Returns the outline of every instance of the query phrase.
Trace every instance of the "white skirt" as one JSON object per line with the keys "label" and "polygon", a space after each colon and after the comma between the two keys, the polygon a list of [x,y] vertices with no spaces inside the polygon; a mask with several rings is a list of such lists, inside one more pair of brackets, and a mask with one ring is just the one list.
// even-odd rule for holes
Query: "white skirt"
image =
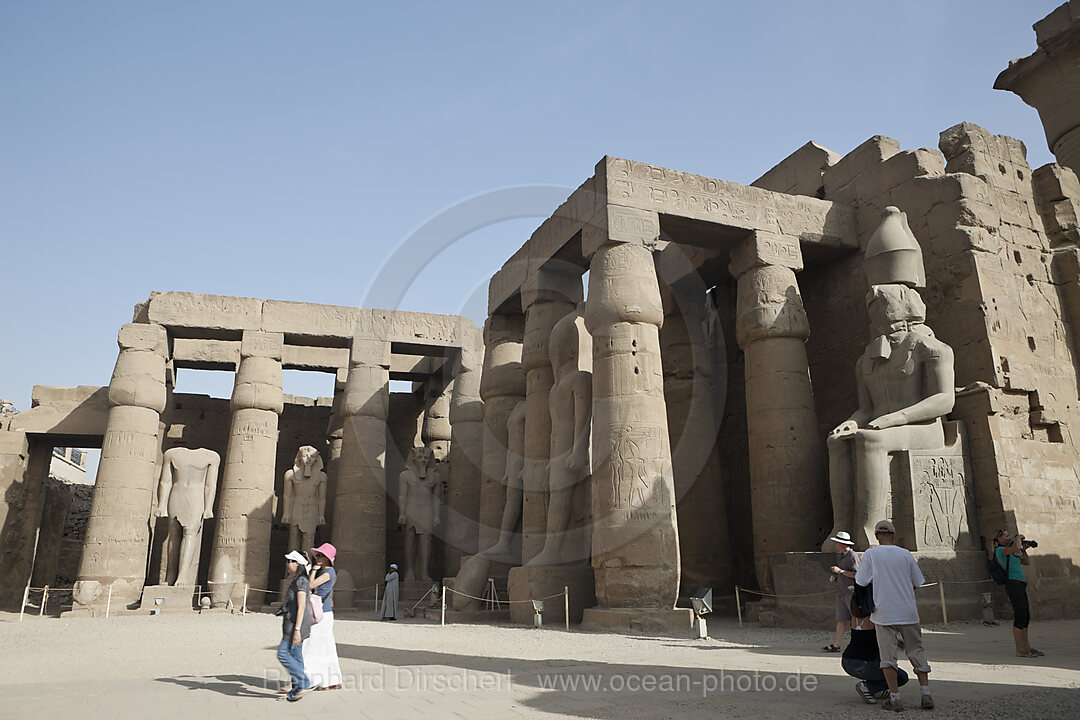
{"label": "white skirt", "polygon": [[313,687],[326,687],[343,684],[333,631],[334,615],[332,611],[326,611],[321,622],[311,625],[309,638],[303,642],[302,651],[305,673]]}

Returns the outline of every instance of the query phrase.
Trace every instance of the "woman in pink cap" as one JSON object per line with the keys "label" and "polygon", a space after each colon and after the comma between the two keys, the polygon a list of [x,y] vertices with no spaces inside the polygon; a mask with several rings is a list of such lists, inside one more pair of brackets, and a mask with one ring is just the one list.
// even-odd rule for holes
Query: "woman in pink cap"
{"label": "woman in pink cap", "polygon": [[333,611],[332,594],[336,579],[336,573],[333,564],[337,549],[330,543],[325,543],[320,546],[312,549],[313,564],[310,576],[310,583],[312,590],[312,602],[321,602],[323,609],[322,620],[312,625],[310,637],[303,643],[303,652],[305,672],[313,686],[320,690],[341,689],[342,678],[333,630],[334,615]]}

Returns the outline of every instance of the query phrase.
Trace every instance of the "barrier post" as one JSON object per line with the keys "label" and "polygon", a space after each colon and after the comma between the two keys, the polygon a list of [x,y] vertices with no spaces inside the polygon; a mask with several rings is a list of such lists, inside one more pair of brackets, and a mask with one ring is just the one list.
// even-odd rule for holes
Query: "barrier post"
{"label": "barrier post", "polygon": [[46,584],[43,589],[43,594],[39,611],[39,617],[43,616],[45,610],[49,588]]}
{"label": "barrier post", "polygon": [[742,628],[743,624],[740,596],[740,589],[737,584],[735,587],[735,595],[739,627]]}
{"label": "barrier post", "polygon": [[441,626],[445,626],[445,620],[446,598],[446,588],[445,584],[442,588],[441,601],[441,606],[440,610],[441,618],[440,622]]}
{"label": "barrier post", "polygon": [[30,589],[30,584],[28,583],[24,589],[24,592],[22,600],[22,604],[20,608],[20,612],[19,621],[22,622],[26,603],[27,603]]}
{"label": "barrier post", "polygon": [[111,608],[112,586],[110,583],[109,590],[105,618],[108,619],[110,615]]}
{"label": "barrier post", "polygon": [[246,616],[247,608],[247,599],[249,588],[249,584],[245,583],[243,599],[242,608],[242,614]]}
{"label": "barrier post", "polygon": [[569,609],[568,590],[568,586],[564,586],[564,603],[565,625],[565,629],[569,631]]}
{"label": "barrier post", "polygon": [[944,582],[939,581],[938,585],[939,587],[939,593],[942,610],[943,618],[943,624],[946,628],[948,625],[948,620],[944,588]]}
{"label": "barrier post", "polygon": [[374,601],[375,602],[374,609],[377,614],[380,611],[379,602],[379,587],[378,582],[375,586]]}

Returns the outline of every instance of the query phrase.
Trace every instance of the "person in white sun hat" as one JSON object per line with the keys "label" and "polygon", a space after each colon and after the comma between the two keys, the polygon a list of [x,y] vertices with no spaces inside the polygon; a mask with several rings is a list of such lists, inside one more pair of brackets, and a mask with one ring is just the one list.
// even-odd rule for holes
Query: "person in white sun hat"
{"label": "person in white sun hat", "polygon": [[832,574],[829,581],[837,583],[837,594],[835,606],[835,616],[836,624],[834,642],[821,648],[825,652],[840,652],[845,632],[851,622],[850,604],[854,588],[854,579],[859,563],[859,558],[853,550],[854,543],[847,531],[840,531],[830,538],[835,544],[836,550],[841,554],[838,563],[829,568]]}

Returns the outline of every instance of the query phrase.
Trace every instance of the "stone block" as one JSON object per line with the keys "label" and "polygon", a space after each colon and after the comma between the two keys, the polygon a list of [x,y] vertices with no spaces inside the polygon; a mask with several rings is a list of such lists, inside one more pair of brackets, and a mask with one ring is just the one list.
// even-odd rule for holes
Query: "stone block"
{"label": "stone block", "polygon": [[281,361],[283,353],[284,336],[280,333],[245,331],[242,338],[240,352],[242,358],[253,357],[271,359]]}
{"label": "stone block", "polygon": [[859,175],[879,165],[900,151],[900,144],[895,140],[882,136],[873,136],[844,156],[824,172],[823,179],[826,197],[833,197],[836,191],[852,182]]}
{"label": "stone block", "polygon": [[283,369],[293,369],[335,372],[339,369],[348,367],[349,355],[349,349],[336,347],[318,347],[294,345],[284,345],[282,359]]}
{"label": "stone block", "polygon": [[545,625],[563,625],[565,621],[565,603],[562,595],[564,588],[568,588],[570,623],[581,624],[584,610],[594,606],[596,602],[593,571],[591,567],[542,567],[524,566],[511,569],[509,573],[508,590],[510,601],[510,618],[512,622],[533,625],[534,608],[529,600],[544,599],[543,620]]}
{"label": "stone block", "polygon": [[151,297],[146,315],[150,322],[170,327],[196,328],[202,330],[221,330],[234,331],[262,329],[262,313],[263,301],[258,299],[180,292],[166,292]]}
{"label": "stone block", "polygon": [[268,332],[275,332],[306,337],[319,337],[340,338],[350,336],[357,313],[360,312],[357,308],[307,303],[271,300],[266,300],[263,304],[263,329]]}
{"label": "stone block", "polygon": [[731,251],[730,270],[734,276],[738,277],[751,267],[774,265],[786,267],[796,271],[803,270],[803,258],[799,239],[762,231],[754,231],[744,242]]}
{"label": "stone block", "polygon": [[214,340],[182,338],[175,338],[173,342],[173,350],[172,359],[176,368],[235,370],[240,361],[241,343],[237,341]]}
{"label": "stone block", "polygon": [[794,152],[752,183],[752,186],[777,192],[820,197],[823,192],[823,175],[826,170],[840,160],[840,155],[831,151],[811,140]]}
{"label": "stone block", "polygon": [[883,198],[882,206],[889,204],[888,194],[891,190],[916,177],[928,176],[933,177],[942,175],[945,169],[944,160],[940,151],[922,148],[914,150],[899,152],[893,155],[877,166],[867,171],[860,176],[856,184],[860,201],[878,198]]}
{"label": "stone block", "polygon": [[144,587],[139,608],[141,611],[153,613],[159,607],[162,614],[190,613],[195,611],[195,588],[191,586],[175,586],[156,585]]}
{"label": "stone block", "polygon": [[1075,172],[1071,168],[1055,163],[1050,163],[1033,171],[1033,182],[1035,191],[1040,200],[1050,202],[1068,199],[1080,201],[1080,183]]}
{"label": "stone block", "polygon": [[168,338],[165,329],[159,325],[129,323],[122,326],[118,335],[118,343],[121,350],[137,350],[148,351],[164,357],[168,355]]}

